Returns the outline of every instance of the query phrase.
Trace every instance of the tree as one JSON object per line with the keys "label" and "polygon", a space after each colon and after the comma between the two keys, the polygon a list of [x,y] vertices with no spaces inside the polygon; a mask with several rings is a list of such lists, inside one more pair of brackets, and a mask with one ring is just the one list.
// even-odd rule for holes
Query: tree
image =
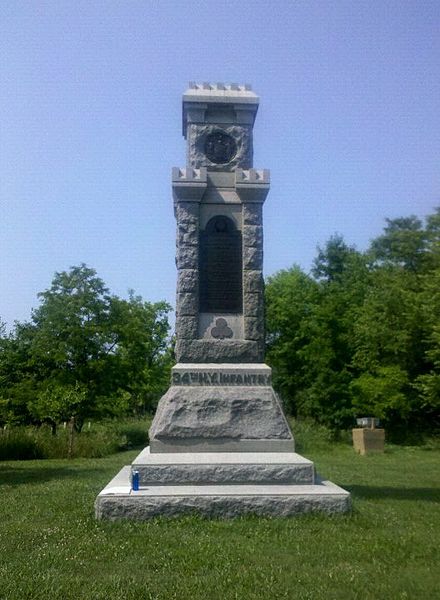
{"label": "tree", "polygon": [[293,414],[297,414],[297,406],[301,394],[306,384],[305,380],[307,376],[307,363],[304,359],[302,353],[304,349],[311,342],[311,332],[310,321],[315,311],[318,300],[319,288],[315,281],[309,276],[302,272],[298,266],[294,266],[290,269],[281,271],[268,279],[265,290],[266,316],[266,330],[267,360],[273,368],[274,385],[281,395],[287,409]]}
{"label": "tree", "polygon": [[44,388],[38,393],[36,397],[30,400],[28,404],[29,411],[36,420],[50,424],[52,428],[52,433],[55,435],[58,422],[72,420],[72,425],[76,418],[83,413],[83,405],[87,400],[87,390],[77,384],[74,386],[62,386],[55,382],[48,382]]}
{"label": "tree", "polygon": [[0,335],[0,418],[6,420],[17,419],[22,422],[35,421],[50,421],[53,425],[71,411],[78,429],[86,418],[121,415],[130,411],[151,410],[168,381],[172,358],[169,347],[169,326],[167,317],[170,307],[164,302],[152,304],[131,293],[127,301],[112,295],[94,270],[83,264],[56,274],[50,287],[39,295],[42,304],[32,314],[31,323],[17,324],[11,336]]}
{"label": "tree", "polygon": [[266,305],[268,340],[267,361],[274,367],[274,385],[281,394],[288,409],[295,414],[311,417],[336,429],[351,423],[352,413],[349,385],[352,377],[351,371],[353,312],[362,300],[367,279],[365,261],[359,253],[345,244],[341,237],[330,238],[324,249],[319,249],[314,271],[318,281],[305,274],[297,267],[277,274],[268,280],[266,288]]}
{"label": "tree", "polygon": [[352,269],[354,263],[360,263],[361,256],[353,247],[346,244],[342,236],[335,234],[328,241],[322,249],[319,245],[317,249],[318,253],[314,261],[313,266],[312,273],[317,280],[324,281],[328,283],[342,280],[348,271]]}
{"label": "tree", "polygon": [[415,272],[422,268],[426,258],[428,237],[421,220],[414,216],[392,219],[386,219],[387,225],[384,230],[383,234],[372,241],[370,252],[374,260],[381,264],[388,265],[401,266],[406,269]]}
{"label": "tree", "polygon": [[169,344],[169,329],[168,314],[171,308],[166,302],[151,303],[143,301],[141,297],[136,295],[131,290],[128,301],[114,297],[112,301],[112,328],[114,332],[116,341],[113,353],[114,357],[113,370],[115,387],[128,391],[130,408],[134,413],[143,412],[153,409],[169,384],[170,374],[173,358]]}

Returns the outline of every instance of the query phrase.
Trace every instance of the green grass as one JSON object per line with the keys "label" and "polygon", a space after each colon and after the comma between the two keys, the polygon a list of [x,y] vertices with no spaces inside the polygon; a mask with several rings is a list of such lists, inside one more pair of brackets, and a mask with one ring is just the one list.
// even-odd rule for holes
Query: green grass
{"label": "green grass", "polygon": [[207,520],[193,516],[172,520],[156,519],[145,522],[95,522],[92,506],[96,495],[122,465],[129,463],[136,454],[135,450],[100,459],[53,460],[0,463],[0,599],[91,600],[159,599],[163,600],[296,599],[347,599],[378,600],[439,598],[440,583],[438,546],[440,534],[439,450],[408,447],[390,447],[384,455],[360,457],[348,445],[328,445],[305,454],[314,460],[321,474],[351,491],[353,496],[353,513],[348,516],[329,517],[314,515],[283,519],[249,517],[232,520]]}

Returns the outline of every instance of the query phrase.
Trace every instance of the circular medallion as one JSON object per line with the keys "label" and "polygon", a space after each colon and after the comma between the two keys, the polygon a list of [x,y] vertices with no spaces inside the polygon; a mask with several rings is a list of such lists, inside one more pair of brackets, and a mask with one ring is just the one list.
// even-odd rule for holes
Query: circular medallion
{"label": "circular medallion", "polygon": [[205,144],[205,154],[210,161],[217,164],[225,164],[230,162],[234,157],[237,151],[237,146],[233,137],[219,130],[211,133],[207,136]]}

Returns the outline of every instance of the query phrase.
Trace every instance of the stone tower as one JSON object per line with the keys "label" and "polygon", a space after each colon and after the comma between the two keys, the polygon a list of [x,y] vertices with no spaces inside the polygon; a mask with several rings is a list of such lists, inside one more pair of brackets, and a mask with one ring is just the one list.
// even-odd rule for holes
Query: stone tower
{"label": "stone tower", "polygon": [[[269,171],[253,169],[253,127],[259,103],[258,97],[248,85],[192,84],[183,96],[183,135],[186,141],[186,168],[173,168],[172,184],[177,230],[176,364],[172,370],[171,386],[161,399],[149,433],[150,445],[101,492],[96,503],[97,516],[146,518],[158,514],[176,514],[195,510],[206,515],[232,516],[246,512],[284,515],[313,510],[340,512],[349,509],[350,494],[328,482],[316,483],[313,463],[295,453],[293,436],[271,383],[271,370],[264,362],[263,227],[262,208],[269,190]],[[140,481],[140,488],[134,491],[131,484],[133,470]]]}

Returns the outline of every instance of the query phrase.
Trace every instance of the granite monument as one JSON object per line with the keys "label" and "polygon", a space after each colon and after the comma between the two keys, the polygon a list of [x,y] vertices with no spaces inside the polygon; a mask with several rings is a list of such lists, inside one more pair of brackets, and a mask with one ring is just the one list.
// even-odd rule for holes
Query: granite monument
{"label": "granite monument", "polygon": [[[187,146],[186,168],[173,168],[172,184],[177,230],[176,364],[172,370],[171,385],[160,401],[149,433],[150,445],[106,486],[96,499],[97,518],[147,518],[157,515],[171,515],[195,512],[208,516],[228,517],[250,512],[267,515],[287,515],[318,510],[330,513],[348,511],[351,505],[348,492],[329,482],[318,479],[312,462],[295,453],[294,439],[278,398],[271,385],[271,370],[264,362],[263,207],[269,188],[269,171],[253,169],[253,127],[260,100],[249,85],[191,84],[183,96],[183,133]],[[139,489],[132,485],[133,473],[139,481]]]}

